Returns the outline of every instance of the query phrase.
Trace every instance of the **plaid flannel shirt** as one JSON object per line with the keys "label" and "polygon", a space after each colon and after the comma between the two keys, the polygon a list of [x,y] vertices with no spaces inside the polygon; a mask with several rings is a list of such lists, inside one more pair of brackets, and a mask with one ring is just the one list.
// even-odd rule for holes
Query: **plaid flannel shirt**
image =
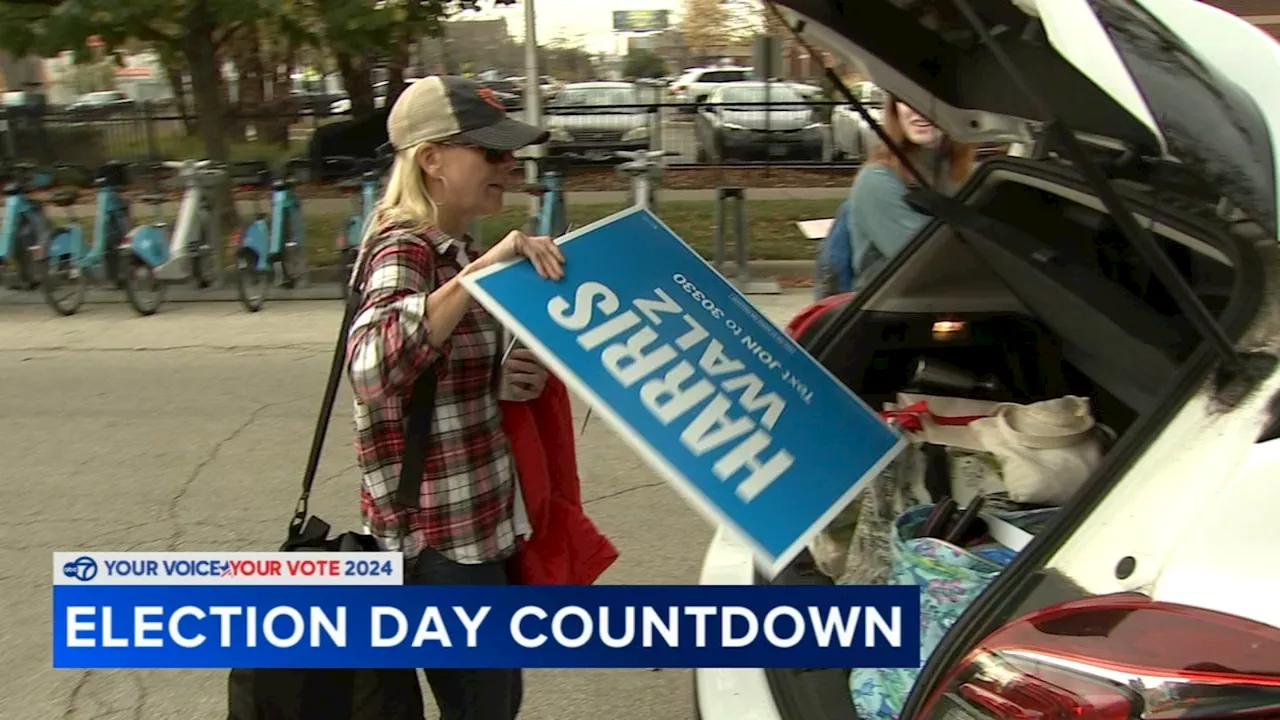
{"label": "plaid flannel shirt", "polygon": [[[407,560],[429,547],[462,564],[501,560],[513,552],[518,531],[515,516],[516,470],[503,428],[494,368],[503,334],[501,324],[474,301],[448,339],[439,343],[427,325],[427,295],[457,275],[461,268],[456,255],[460,249],[472,254],[464,243],[432,227],[419,234],[392,227],[369,240],[364,297],[349,331],[347,367],[354,394],[357,458],[363,475],[361,501],[365,529],[387,549],[404,551]],[[418,509],[396,509],[394,502],[404,448],[404,411],[416,380],[422,372],[436,372],[438,380]]]}

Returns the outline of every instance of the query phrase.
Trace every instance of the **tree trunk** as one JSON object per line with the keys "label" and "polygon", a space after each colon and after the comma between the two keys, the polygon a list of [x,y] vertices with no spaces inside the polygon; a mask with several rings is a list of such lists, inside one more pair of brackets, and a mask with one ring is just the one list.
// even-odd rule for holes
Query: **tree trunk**
{"label": "tree trunk", "polygon": [[225,124],[225,110],[223,102],[223,90],[213,45],[211,27],[207,33],[191,33],[183,47],[184,55],[188,61],[199,131],[209,158],[218,161],[226,161],[229,156],[228,143],[224,132]]}
{"label": "tree trunk", "polygon": [[162,59],[162,66],[173,93],[176,111],[181,118],[185,135],[189,137],[196,133],[196,125],[194,115],[188,101],[186,89],[186,79],[183,65],[174,58],[167,60]]}
{"label": "tree trunk", "polygon": [[397,37],[389,55],[387,68],[388,74],[388,83],[386,93],[385,108],[391,108],[406,87],[405,78],[405,70],[409,63],[409,39],[404,36]]}
{"label": "tree trunk", "polygon": [[[206,1],[200,0],[193,8],[188,18],[189,31],[182,45],[182,51],[189,67],[200,133],[208,159],[224,163],[229,160],[229,147],[225,133],[225,109],[221,79],[221,69],[218,63],[214,37],[215,26]],[[213,195],[222,210],[223,230],[229,232],[239,227],[239,217],[231,197],[229,182],[224,182]]]}
{"label": "tree trunk", "polygon": [[368,64],[361,60],[357,60],[351,53],[340,52],[335,55],[347,94],[351,101],[351,111],[354,118],[358,119],[369,118],[375,111],[374,99]]}

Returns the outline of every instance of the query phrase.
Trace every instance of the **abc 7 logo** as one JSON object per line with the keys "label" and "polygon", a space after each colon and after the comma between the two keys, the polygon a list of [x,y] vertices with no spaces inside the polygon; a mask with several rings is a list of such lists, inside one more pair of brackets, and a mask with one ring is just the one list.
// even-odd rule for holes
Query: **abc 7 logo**
{"label": "abc 7 logo", "polygon": [[84,582],[90,581],[98,574],[98,566],[95,560],[87,556],[81,556],[75,560],[65,563],[63,567],[63,572],[66,577]]}

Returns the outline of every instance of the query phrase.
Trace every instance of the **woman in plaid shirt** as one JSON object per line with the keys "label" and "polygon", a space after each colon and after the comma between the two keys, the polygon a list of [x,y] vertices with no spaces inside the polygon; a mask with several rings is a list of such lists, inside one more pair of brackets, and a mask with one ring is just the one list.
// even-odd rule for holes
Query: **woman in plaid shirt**
{"label": "woman in plaid shirt", "polygon": [[[503,431],[499,400],[536,398],[547,375],[526,349],[518,350],[499,368],[505,335],[502,326],[470,297],[459,278],[484,267],[519,257],[529,258],[543,278],[561,279],[563,256],[551,240],[513,232],[478,257],[464,231],[471,219],[501,210],[505,186],[515,166],[514,150],[546,141],[547,132],[507,117],[500,102],[475,82],[457,77],[427,77],[413,84],[398,99],[387,118],[388,136],[396,155],[384,195],[375,210],[360,251],[364,298],[349,331],[348,370],[355,397],[356,449],[363,476],[362,511],[366,527],[386,548],[406,553],[406,582],[425,584],[505,584],[519,581],[510,574],[517,536],[528,534],[511,451]],[[429,670],[425,671],[443,720],[514,720],[522,698],[521,670]],[[398,508],[394,502],[404,450],[404,409],[418,377],[425,372],[435,373],[437,381],[417,509]]]}

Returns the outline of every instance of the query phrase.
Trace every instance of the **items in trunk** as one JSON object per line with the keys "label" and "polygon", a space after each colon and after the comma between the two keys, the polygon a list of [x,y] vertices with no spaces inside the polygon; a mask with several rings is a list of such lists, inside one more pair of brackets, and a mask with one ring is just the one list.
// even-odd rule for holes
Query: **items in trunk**
{"label": "items in trunk", "polygon": [[993,416],[969,424],[978,444],[996,456],[1002,467],[1002,474],[1011,498],[1019,502],[1064,505],[1085,482],[1100,462],[1103,452],[1103,438],[1099,435],[1086,398],[1068,396],[1027,405],[1001,404]]}
{"label": "items in trunk", "polygon": [[[891,558],[887,582],[894,584],[921,586],[921,666],[925,663],[946,633],[960,616],[1004,567],[968,549],[935,537],[921,537],[921,531],[933,514],[936,506],[922,505],[904,512],[892,525],[890,542]],[[919,668],[858,668],[850,673],[850,689],[859,717],[868,720],[875,718],[897,719],[919,672]],[[1046,520],[1057,511],[1051,508],[1030,511],[992,513],[996,517],[1015,524],[1036,524]]]}
{"label": "items in trunk", "polygon": [[[913,584],[921,586],[921,661],[925,661],[957,618],[1085,481],[1101,459],[1107,439],[1092,414],[1088,398],[1069,396],[1025,404],[902,393],[881,414],[906,434],[910,444],[809,547],[818,567],[840,584]],[[871,669],[852,670],[849,686],[860,718],[896,718],[916,677],[917,669]],[[952,386],[956,391],[980,393],[989,382],[949,366],[922,362],[914,386]]]}

